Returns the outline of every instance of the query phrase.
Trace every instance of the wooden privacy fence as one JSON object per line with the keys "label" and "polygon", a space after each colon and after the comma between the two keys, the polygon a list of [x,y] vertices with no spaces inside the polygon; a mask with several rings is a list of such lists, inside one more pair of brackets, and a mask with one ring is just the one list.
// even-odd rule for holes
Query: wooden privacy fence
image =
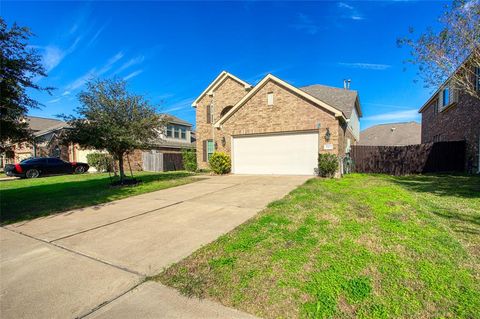
{"label": "wooden privacy fence", "polygon": [[165,171],[184,170],[183,159],[182,154],[178,153],[162,153],[155,151],[144,151],[142,155],[143,167],[144,171]]}
{"label": "wooden privacy fence", "polygon": [[425,173],[437,172],[464,171],[465,159],[465,141],[453,141],[449,142],[441,142],[402,146],[352,146],[350,154],[353,164],[352,171],[362,173],[381,173],[393,175],[399,175]]}

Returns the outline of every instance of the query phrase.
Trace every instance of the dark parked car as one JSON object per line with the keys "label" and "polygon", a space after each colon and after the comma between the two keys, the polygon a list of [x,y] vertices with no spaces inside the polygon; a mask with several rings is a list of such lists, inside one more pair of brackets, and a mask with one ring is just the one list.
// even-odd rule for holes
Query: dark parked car
{"label": "dark parked car", "polygon": [[89,168],[89,165],[85,163],[73,162],[67,162],[57,158],[30,158],[25,160],[24,160],[17,164],[7,164],[4,169],[7,176],[14,176],[24,178],[35,178],[46,175],[74,174],[73,173],[79,174],[87,172]]}

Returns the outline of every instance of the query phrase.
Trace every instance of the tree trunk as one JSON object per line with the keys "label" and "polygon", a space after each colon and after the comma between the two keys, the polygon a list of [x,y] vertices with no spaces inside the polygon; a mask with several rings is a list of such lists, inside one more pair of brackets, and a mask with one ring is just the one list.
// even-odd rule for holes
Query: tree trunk
{"label": "tree trunk", "polygon": [[124,154],[122,153],[117,155],[118,158],[119,168],[120,181],[123,182],[125,176],[124,171],[123,162],[124,164],[123,156]]}

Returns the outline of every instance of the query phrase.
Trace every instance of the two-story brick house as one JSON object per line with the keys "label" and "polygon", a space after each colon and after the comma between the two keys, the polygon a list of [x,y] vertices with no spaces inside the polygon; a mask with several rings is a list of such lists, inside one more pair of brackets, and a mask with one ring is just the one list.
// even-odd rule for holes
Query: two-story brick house
{"label": "two-story brick house", "polygon": [[343,157],[351,145],[356,144],[359,139],[359,119],[362,115],[357,91],[317,85],[298,88],[270,74],[265,77],[257,84],[253,86],[227,72],[223,71],[200,95],[191,105],[196,108],[197,159],[199,168],[208,168],[208,160],[215,150],[230,153],[232,160],[232,172],[239,174],[286,174],[313,175],[316,167],[319,153],[331,153]]}
{"label": "two-story brick house", "polygon": [[[422,116],[422,128],[421,139],[422,143],[445,141],[451,141],[466,140],[466,160],[465,167],[468,172],[476,173],[480,173],[480,100],[471,96],[464,92],[454,89],[448,80],[429,98],[429,99],[419,110]],[[473,83],[476,89],[480,91],[480,68],[476,68]]]}

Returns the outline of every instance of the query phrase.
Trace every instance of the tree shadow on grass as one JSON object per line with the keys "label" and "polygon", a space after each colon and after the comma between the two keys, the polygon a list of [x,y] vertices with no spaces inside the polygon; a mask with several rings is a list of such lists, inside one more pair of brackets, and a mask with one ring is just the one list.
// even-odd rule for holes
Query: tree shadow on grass
{"label": "tree shadow on grass", "polygon": [[450,196],[468,198],[480,198],[480,176],[466,175],[450,175],[442,174],[440,175],[422,175],[400,176],[392,177],[393,182],[410,191],[417,192],[425,192],[440,196]]}
{"label": "tree shadow on grass", "polygon": [[[480,202],[480,176],[456,175],[445,175],[422,175],[395,177],[392,178],[393,182],[399,185],[409,191],[419,193],[427,193],[438,196],[445,196],[456,197],[460,199],[478,199]],[[480,211],[474,213],[458,209],[448,208],[443,205],[432,200],[430,204],[431,208],[429,209],[431,213],[448,221],[451,229],[457,232],[461,232],[467,234],[476,235],[480,234]],[[455,197],[450,200],[455,202]]]}
{"label": "tree shadow on grass", "polygon": [[[141,180],[141,183],[135,186],[117,187],[111,187],[111,181],[108,175],[103,177],[90,179],[69,181],[63,180],[46,184],[34,185],[35,181],[28,180],[29,183],[22,183],[20,187],[14,188],[2,189],[1,193],[0,212],[0,224],[3,225],[23,220],[46,216],[64,211],[97,205],[101,205],[114,200],[144,193],[150,191],[138,191],[138,189],[155,182],[178,180],[192,175],[191,173],[185,172],[168,172],[164,173],[144,173],[133,177]],[[11,181],[12,184],[18,181]]]}

